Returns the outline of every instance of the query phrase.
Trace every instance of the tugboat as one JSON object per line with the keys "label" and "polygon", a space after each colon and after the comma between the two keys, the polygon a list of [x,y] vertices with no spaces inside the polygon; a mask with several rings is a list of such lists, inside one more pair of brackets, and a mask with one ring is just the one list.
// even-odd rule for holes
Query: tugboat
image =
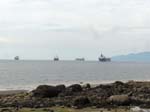
{"label": "tugboat", "polygon": [[17,56],[13,58],[15,59],[13,60],[19,60],[19,56]]}
{"label": "tugboat", "polygon": [[59,57],[57,56],[55,56],[54,59],[54,61],[59,61]]}
{"label": "tugboat", "polygon": [[106,58],[102,53],[100,57],[99,56],[99,61],[102,62],[110,62],[111,60],[111,58]]}

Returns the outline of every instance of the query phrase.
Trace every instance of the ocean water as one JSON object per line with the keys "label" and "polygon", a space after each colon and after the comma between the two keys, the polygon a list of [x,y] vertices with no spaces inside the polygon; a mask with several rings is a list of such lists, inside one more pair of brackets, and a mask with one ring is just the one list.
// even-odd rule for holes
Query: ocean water
{"label": "ocean water", "polygon": [[85,62],[79,61],[28,61],[7,61],[1,60],[0,63],[0,90],[25,89],[30,90],[42,84],[48,84],[52,85],[61,84],[65,84],[67,85],[75,83],[82,83],[80,82],[87,83],[91,83],[96,84],[115,81],[118,80],[124,81],[133,80],[150,80],[150,63],[134,62],[109,62],[103,63],[96,61],[83,61]]}

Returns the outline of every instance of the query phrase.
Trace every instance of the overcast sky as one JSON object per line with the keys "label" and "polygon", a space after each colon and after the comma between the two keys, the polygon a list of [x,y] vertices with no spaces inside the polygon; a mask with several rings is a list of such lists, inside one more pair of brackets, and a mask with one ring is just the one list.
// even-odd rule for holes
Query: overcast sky
{"label": "overcast sky", "polygon": [[136,53],[137,52],[150,51],[150,0],[1,0],[0,3],[0,58],[11,59],[18,54],[22,59],[52,59],[56,54],[62,59],[73,59],[77,57],[84,57],[88,59],[97,59],[101,52],[108,56],[112,56],[120,54]]}

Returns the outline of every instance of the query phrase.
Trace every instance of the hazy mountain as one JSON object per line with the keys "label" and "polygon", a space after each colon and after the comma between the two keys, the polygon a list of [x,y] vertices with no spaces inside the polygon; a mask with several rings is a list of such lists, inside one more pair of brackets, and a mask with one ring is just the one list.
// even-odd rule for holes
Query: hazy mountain
{"label": "hazy mountain", "polygon": [[150,52],[140,52],[142,53],[138,53],[134,54],[134,53],[126,55],[121,55],[112,57],[112,60],[115,61],[150,61]]}

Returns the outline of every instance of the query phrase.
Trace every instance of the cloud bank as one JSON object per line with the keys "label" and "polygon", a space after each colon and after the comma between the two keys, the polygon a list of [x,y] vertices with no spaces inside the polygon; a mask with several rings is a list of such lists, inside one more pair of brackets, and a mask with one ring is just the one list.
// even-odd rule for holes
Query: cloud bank
{"label": "cloud bank", "polygon": [[150,8],[150,0],[128,0],[124,1],[120,0],[59,0],[6,0],[4,1],[0,1],[0,43],[2,43],[0,46],[1,53],[0,54],[0,58],[12,58],[16,55],[20,55],[23,59],[50,59],[57,54],[63,59],[73,59],[77,57],[84,57],[88,59],[97,59],[101,52],[109,56],[120,54],[125,54],[133,52],[150,51],[150,14],[149,16]]}

